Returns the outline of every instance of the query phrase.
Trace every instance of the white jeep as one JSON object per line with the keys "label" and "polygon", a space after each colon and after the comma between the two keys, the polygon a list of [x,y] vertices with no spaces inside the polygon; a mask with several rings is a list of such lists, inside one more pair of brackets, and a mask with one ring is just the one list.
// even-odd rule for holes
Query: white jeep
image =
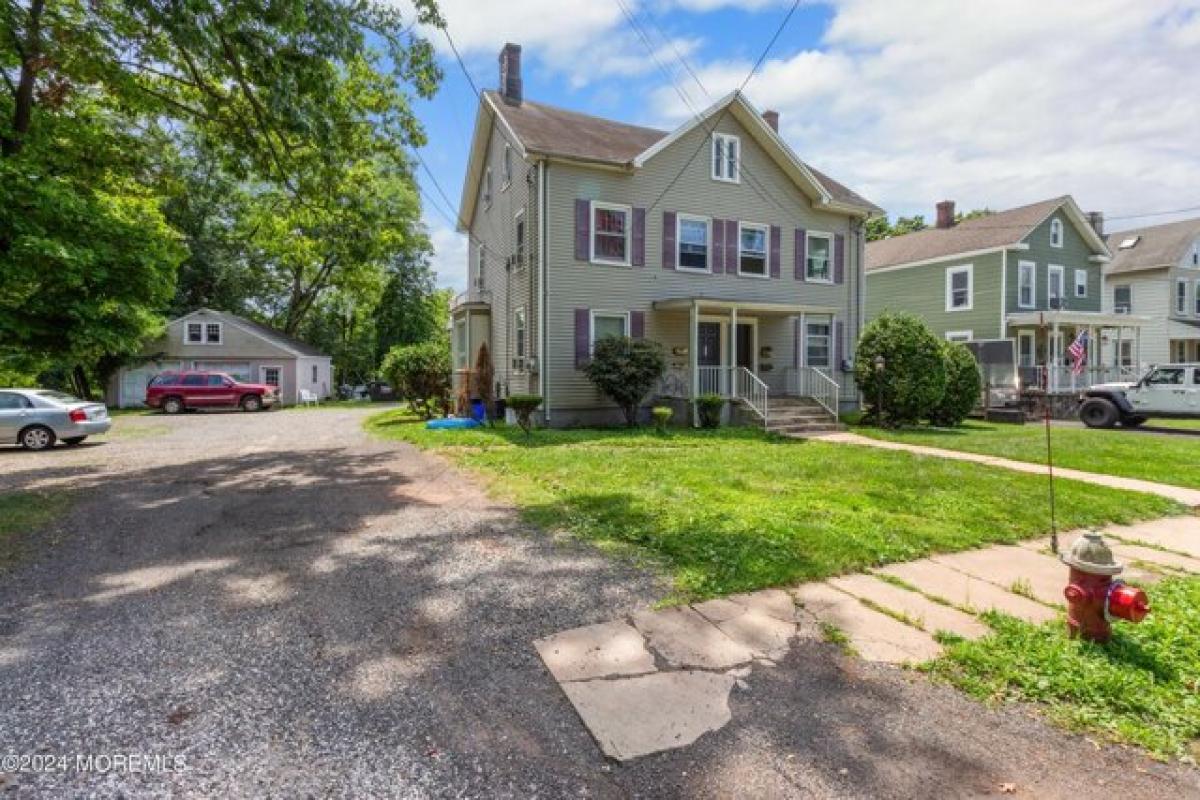
{"label": "white jeep", "polygon": [[1200,418],[1200,364],[1172,364],[1152,367],[1137,383],[1111,383],[1094,385],[1083,392],[1079,412],[1080,420],[1090,428],[1111,428],[1118,423],[1126,427],[1137,427],[1152,417],[1167,418]]}

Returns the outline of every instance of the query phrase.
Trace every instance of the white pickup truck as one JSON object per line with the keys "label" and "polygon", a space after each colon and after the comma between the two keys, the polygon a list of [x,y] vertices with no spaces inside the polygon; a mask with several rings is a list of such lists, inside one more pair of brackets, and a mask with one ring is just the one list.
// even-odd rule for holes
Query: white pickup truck
{"label": "white pickup truck", "polygon": [[1089,427],[1110,428],[1119,423],[1126,427],[1136,427],[1151,418],[1200,418],[1200,364],[1172,364],[1152,367],[1137,383],[1112,383],[1095,385],[1083,392],[1079,412],[1080,420]]}

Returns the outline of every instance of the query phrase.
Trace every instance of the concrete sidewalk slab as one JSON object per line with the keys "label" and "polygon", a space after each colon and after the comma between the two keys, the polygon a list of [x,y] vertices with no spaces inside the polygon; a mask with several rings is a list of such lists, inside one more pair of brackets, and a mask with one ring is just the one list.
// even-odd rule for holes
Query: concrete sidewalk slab
{"label": "concrete sidewalk slab", "polygon": [[900,614],[929,633],[944,631],[969,639],[980,638],[990,632],[988,626],[973,616],[946,605],[934,601],[925,596],[867,574],[859,574],[832,579],[828,582],[837,589]]}
{"label": "concrete sidewalk slab", "polygon": [[634,625],[646,638],[653,649],[674,667],[694,667],[706,669],[723,669],[753,660],[753,650],[735,641],[691,607],[684,606],[655,611],[636,612],[633,617]]}
{"label": "concrete sidewalk slab", "polygon": [[929,560],[892,565],[876,570],[877,573],[895,577],[931,596],[939,598],[958,607],[979,611],[995,610],[1037,623],[1049,621],[1057,618],[1054,609],[1024,597],[1014,594],[991,583]]}
{"label": "concrete sidewalk slab", "polygon": [[[1130,556],[1122,556],[1120,551],[1125,547],[1130,547],[1114,536],[1106,540],[1118,561],[1125,562],[1125,570],[1121,573],[1121,577],[1141,584],[1152,584],[1162,579],[1164,569],[1151,570],[1131,562],[1136,561],[1148,561],[1148,559],[1140,559]],[[1052,551],[1050,537],[1022,542],[1018,545],[1023,548],[1057,560]],[[1059,537],[1059,552],[1064,553],[1069,552],[1077,536],[1076,534],[1064,534]],[[1058,561],[1065,575],[1068,567]]]}
{"label": "concrete sidewalk slab", "polygon": [[622,761],[690,744],[706,733],[723,727],[730,719],[728,696],[737,679],[730,675],[701,671],[674,671],[628,678],[562,683],[562,688],[605,754]]}
{"label": "concrete sidewalk slab", "polygon": [[1196,558],[1200,558],[1200,516],[1189,516],[1153,520],[1132,525],[1109,527],[1105,532],[1131,543],[1143,543],[1172,550]]}
{"label": "concrete sidewalk slab", "polygon": [[1200,559],[1182,555],[1176,553],[1135,544],[1123,544],[1117,543],[1113,548],[1114,553],[1117,558],[1127,563],[1138,561],[1173,570],[1180,570],[1194,574],[1200,574]]}
{"label": "concrete sidewalk slab", "polygon": [[942,649],[929,634],[864,605],[857,599],[825,583],[809,583],[794,589],[792,594],[802,606],[804,612],[811,615],[817,622],[832,626],[844,634],[857,654],[866,660],[896,664],[928,661],[940,655]]}
{"label": "concrete sidewalk slab", "polygon": [[646,648],[642,635],[633,627],[621,620],[568,630],[533,642],[534,646],[552,674],[559,682],[586,680],[605,677],[637,675],[656,671],[653,655]]}
{"label": "concrete sidewalk slab", "polygon": [[1066,576],[1063,565],[1055,559],[1017,546],[1001,545],[979,550],[932,556],[933,561],[990,582],[1016,594],[1028,594],[1034,599],[1049,605],[1065,605],[1063,594]]}

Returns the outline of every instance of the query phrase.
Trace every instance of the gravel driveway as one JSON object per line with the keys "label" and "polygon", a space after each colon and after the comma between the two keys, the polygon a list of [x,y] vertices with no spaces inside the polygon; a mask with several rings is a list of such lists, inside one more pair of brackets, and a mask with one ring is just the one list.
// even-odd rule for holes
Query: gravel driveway
{"label": "gravel driveway", "polygon": [[[734,692],[732,724],[687,748],[620,766],[605,761],[531,647],[533,638],[630,612],[664,595],[667,588],[646,571],[600,556],[586,547],[530,531],[445,464],[402,444],[372,440],[360,430],[368,409],[119,417],[107,442],[35,455],[0,448],[0,492],[59,486],[75,497],[64,517],[34,537],[31,555],[0,578],[0,754],[68,756],[66,773],[0,773],[0,788],[19,796],[376,796],[399,797],[731,796],[910,797],[979,796],[1012,782],[1019,797],[1056,797],[1092,791],[1178,798],[1200,791],[1197,772],[1059,733],[1019,710],[993,712],[911,673],[865,665],[820,642],[797,648],[777,668],[756,670],[747,691]],[[187,769],[78,771],[75,755],[158,757]]]}

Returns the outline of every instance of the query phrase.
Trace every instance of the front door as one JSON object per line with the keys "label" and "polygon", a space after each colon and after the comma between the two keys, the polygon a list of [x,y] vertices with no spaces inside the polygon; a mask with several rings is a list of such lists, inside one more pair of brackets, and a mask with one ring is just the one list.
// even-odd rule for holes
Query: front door
{"label": "front door", "polygon": [[698,365],[703,366],[721,366],[721,322],[705,322],[698,322]]}
{"label": "front door", "polygon": [[736,366],[746,368],[754,372],[755,366],[754,352],[755,340],[755,328],[754,324],[741,323],[737,324],[736,344]]}

